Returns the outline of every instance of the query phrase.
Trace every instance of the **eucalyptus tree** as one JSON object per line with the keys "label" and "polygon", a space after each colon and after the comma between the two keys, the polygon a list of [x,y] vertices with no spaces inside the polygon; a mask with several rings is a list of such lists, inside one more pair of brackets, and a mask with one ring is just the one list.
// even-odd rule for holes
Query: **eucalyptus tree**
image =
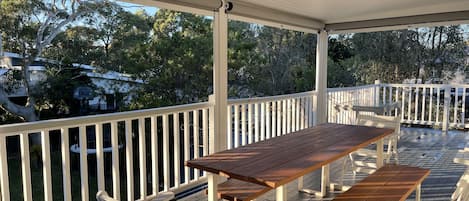
{"label": "eucalyptus tree", "polygon": [[4,0],[0,2],[0,28],[1,26],[0,40],[2,48],[0,54],[3,61],[4,55],[3,50],[20,53],[22,55],[21,82],[25,89],[27,99],[25,104],[19,104],[14,102],[9,99],[4,85],[0,85],[0,108],[20,117],[26,121],[34,121],[38,120],[38,116],[36,112],[37,101],[33,94],[34,89],[31,81],[30,66],[51,44],[54,39],[69,26],[72,26],[79,21],[92,13],[106,1],[104,0],[89,1],[69,0],[49,0],[45,1],[37,0]]}

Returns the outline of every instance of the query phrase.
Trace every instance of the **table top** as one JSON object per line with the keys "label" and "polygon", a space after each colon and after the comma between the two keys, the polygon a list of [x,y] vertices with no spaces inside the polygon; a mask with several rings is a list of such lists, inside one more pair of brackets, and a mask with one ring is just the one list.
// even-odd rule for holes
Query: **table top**
{"label": "table top", "polygon": [[294,132],[290,134],[251,144],[233,149],[220,152],[211,155],[188,161],[185,162],[187,166],[228,177],[246,181],[275,188],[294,180],[342,157],[356,150],[364,147],[393,133],[392,129],[336,124],[322,124],[317,126]]}

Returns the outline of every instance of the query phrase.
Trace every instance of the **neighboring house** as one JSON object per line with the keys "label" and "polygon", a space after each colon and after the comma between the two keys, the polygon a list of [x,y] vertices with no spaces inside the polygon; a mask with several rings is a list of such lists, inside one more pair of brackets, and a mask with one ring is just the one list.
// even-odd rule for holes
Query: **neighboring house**
{"label": "neighboring house", "polygon": [[[97,72],[99,68],[94,66],[73,63],[72,66],[78,69],[81,75],[88,77],[97,88],[94,92],[93,98],[87,100],[88,105],[92,110],[103,111],[112,111],[117,110],[119,105],[127,103],[131,100],[134,95],[136,89],[144,83],[142,80],[132,78],[131,75],[113,71]],[[20,70],[21,68],[22,56],[18,54],[14,53],[5,52],[3,65],[0,65],[0,83],[10,82],[12,81],[7,80],[5,74],[11,70]],[[31,82],[33,85],[46,78],[45,72],[47,63],[54,64],[58,64],[59,62],[42,58],[38,58],[30,67],[31,75]],[[26,97],[25,88],[18,84],[9,93],[10,98],[19,98]]]}

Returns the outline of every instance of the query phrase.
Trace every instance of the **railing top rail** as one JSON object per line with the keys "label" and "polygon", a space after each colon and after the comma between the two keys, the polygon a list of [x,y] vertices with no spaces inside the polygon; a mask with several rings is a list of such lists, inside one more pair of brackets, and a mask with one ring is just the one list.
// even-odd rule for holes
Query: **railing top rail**
{"label": "railing top rail", "polygon": [[189,111],[206,108],[210,107],[212,105],[208,102],[201,102],[203,103],[198,103],[181,105],[157,108],[123,112],[107,114],[96,115],[76,117],[72,118],[67,118],[48,120],[33,122],[20,123],[4,125],[0,126],[0,135],[7,135],[13,133],[23,133],[32,131],[43,130],[49,130],[52,128],[64,128],[75,127],[81,125],[92,125],[98,123],[106,123],[114,121],[122,121],[124,120],[150,116],[168,114],[178,112],[182,112]]}
{"label": "railing top rail", "polygon": [[255,103],[264,102],[278,101],[281,100],[290,99],[308,96],[314,95],[317,93],[314,91],[309,91],[307,92],[298,93],[292,94],[280,95],[276,96],[260,97],[247,98],[237,99],[229,99],[228,101],[228,105],[239,104]]}
{"label": "railing top rail", "polygon": [[424,87],[431,88],[429,87],[438,88],[469,88],[469,84],[380,84],[380,86],[387,87]]}
{"label": "railing top rail", "polygon": [[330,92],[331,92],[348,91],[364,89],[375,87],[378,85],[370,84],[372,85],[366,85],[350,87],[333,88],[328,88],[327,91]]}

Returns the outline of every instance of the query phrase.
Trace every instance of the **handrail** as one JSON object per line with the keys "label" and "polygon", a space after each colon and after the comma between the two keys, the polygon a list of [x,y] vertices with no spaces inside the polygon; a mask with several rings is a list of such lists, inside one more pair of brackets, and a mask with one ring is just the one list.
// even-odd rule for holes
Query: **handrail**
{"label": "handrail", "polygon": [[4,125],[0,126],[0,135],[8,135],[47,129],[61,128],[71,126],[93,124],[97,122],[103,123],[122,120],[130,119],[138,117],[146,117],[151,116],[157,114],[168,114],[176,112],[180,112],[191,111],[197,109],[203,108],[207,108],[212,106],[212,104],[208,102],[201,102],[203,103],[198,103],[165,107],[132,111],[123,112],[107,114],[84,116],[78,117],[57,119],[32,122],[20,123]]}
{"label": "handrail", "polygon": [[328,87],[327,92],[332,92],[347,91],[363,89],[366,89],[378,86],[379,85],[375,85],[371,84],[373,85],[366,85],[350,87],[333,88],[329,88]]}
{"label": "handrail", "polygon": [[314,91],[307,91],[309,92],[304,92],[292,94],[281,95],[264,97],[243,98],[241,99],[229,99],[228,102],[229,105],[236,104],[256,103],[263,102],[268,102],[281,100],[285,99],[289,99],[307,96],[315,95],[318,92]]}

